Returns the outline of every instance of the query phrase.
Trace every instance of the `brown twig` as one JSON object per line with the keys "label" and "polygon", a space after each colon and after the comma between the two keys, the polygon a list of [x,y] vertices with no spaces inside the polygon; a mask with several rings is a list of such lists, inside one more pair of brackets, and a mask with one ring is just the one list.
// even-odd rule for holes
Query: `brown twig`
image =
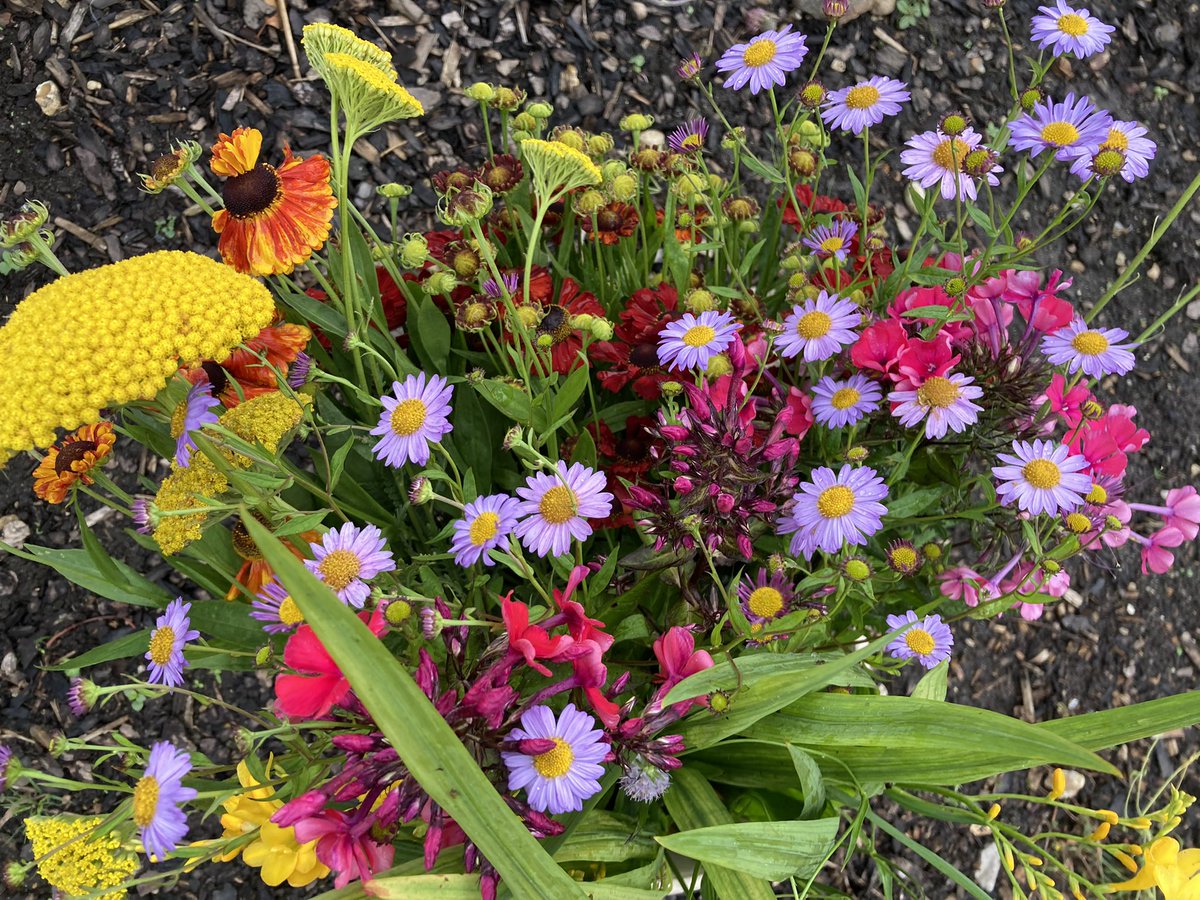
{"label": "brown twig", "polygon": [[280,20],[279,28],[282,32],[293,70],[296,81],[302,80],[302,73],[299,63],[286,0],[277,0],[277,15]]}

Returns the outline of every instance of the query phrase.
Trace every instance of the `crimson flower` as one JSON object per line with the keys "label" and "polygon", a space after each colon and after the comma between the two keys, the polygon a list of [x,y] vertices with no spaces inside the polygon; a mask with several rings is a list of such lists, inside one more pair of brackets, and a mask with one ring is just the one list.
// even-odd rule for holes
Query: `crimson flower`
{"label": "crimson flower", "polygon": [[1128,464],[1128,453],[1140,450],[1150,438],[1149,432],[1136,426],[1133,421],[1136,411],[1134,406],[1115,404],[1099,419],[1090,421],[1072,434],[1068,443],[1072,454],[1082,454],[1090,464],[1092,474],[1123,476]]}
{"label": "crimson flower", "polygon": [[850,356],[855,367],[859,369],[871,369],[885,375],[891,375],[897,366],[899,354],[907,342],[907,336],[902,324],[894,319],[885,319],[872,324],[863,329],[858,339],[850,348]]}
{"label": "crimson flower", "polygon": [[645,288],[636,290],[619,316],[612,341],[593,344],[589,349],[590,360],[609,365],[596,371],[601,387],[616,393],[629,384],[640,398],[657,401],[661,383],[673,377],[658,363],[657,344],[661,330],[680,316],[677,293],[672,286],[664,284],[654,289]]}
{"label": "crimson flower", "polygon": [[572,637],[564,635],[552,637],[541,626],[529,624],[530,610],[526,604],[511,600],[511,592],[506,596],[501,598],[503,620],[508,636],[509,653],[523,657],[527,665],[547,677],[551,676],[551,671],[536,661],[540,658],[555,661],[572,643]]}
{"label": "crimson flower", "polygon": [[[343,702],[351,692],[351,684],[309,625],[302,625],[288,640],[284,653],[284,664],[300,674],[281,674],[275,679],[276,711],[288,719],[304,721],[323,718],[337,705]],[[377,610],[373,613],[361,612],[357,615],[376,636],[381,636],[387,627],[382,613]]]}
{"label": "crimson flower", "polygon": [[[653,643],[653,650],[662,670],[657,678],[663,682],[655,696],[655,706],[660,705],[663,697],[676,685],[691,675],[712,667],[714,662],[710,654],[703,650],[695,650],[695,639],[689,629],[675,625]],[[708,706],[707,698],[700,697],[674,704],[672,708],[677,715],[684,715],[693,705]]]}
{"label": "crimson flower", "polygon": [[609,730],[616,726],[619,720],[619,706],[605,696],[602,689],[607,677],[607,670],[602,657],[614,642],[614,638],[602,630],[605,626],[602,621],[589,618],[583,606],[570,598],[590,570],[587,566],[577,566],[572,571],[564,591],[554,590],[553,597],[565,620],[576,650],[587,648],[585,652],[571,659],[577,684],[582,688],[593,710]]}

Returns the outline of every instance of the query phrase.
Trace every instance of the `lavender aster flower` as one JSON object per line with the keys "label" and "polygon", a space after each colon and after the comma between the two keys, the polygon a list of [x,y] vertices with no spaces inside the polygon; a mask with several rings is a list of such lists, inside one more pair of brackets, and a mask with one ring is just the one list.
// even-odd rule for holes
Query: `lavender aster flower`
{"label": "lavender aster flower", "polygon": [[1125,375],[1135,366],[1135,358],[1131,350],[1138,345],[1134,343],[1118,343],[1128,338],[1128,333],[1121,328],[1092,329],[1081,317],[1077,317],[1065,327],[1043,337],[1041,347],[1042,351],[1053,365],[1066,365],[1068,373],[1073,374],[1081,370],[1089,377],[1097,378],[1107,374]]}
{"label": "lavender aster flower", "polygon": [[1090,157],[1106,139],[1113,122],[1109,113],[1096,108],[1088,97],[1077,97],[1069,92],[1063,102],[1056,103],[1048,99],[1036,104],[1031,112],[1020,117],[1012,126],[1012,147],[1016,150],[1028,150],[1031,157],[1035,157],[1045,150],[1053,151],[1057,160],[1070,163],[1082,156]]}
{"label": "lavender aster flower", "polygon": [[149,534],[153,531],[153,498],[146,496],[136,496],[133,501],[131,507],[132,517],[138,533]]}
{"label": "lavender aster flower", "polygon": [[973,384],[974,378],[958,373],[949,373],[945,376],[930,376],[915,390],[891,391],[887,399],[894,405],[892,413],[905,427],[912,427],[925,420],[925,437],[931,440],[943,438],[948,430],[958,434],[975,422],[982,407],[972,402],[983,395],[982,389]]}
{"label": "lavender aster flower", "polygon": [[668,144],[676,153],[684,155],[694,155],[703,151],[709,127],[707,120],[703,117],[697,117],[676,128],[668,137]]}
{"label": "lavender aster flower", "polygon": [[886,620],[889,628],[894,629],[909,626],[887,646],[886,650],[895,659],[905,660],[914,658],[927,669],[931,669],[950,656],[954,641],[950,628],[935,614],[919,619],[915,611],[910,610],[902,615],[889,615]]}
{"label": "lavender aster flower", "polygon": [[265,623],[263,630],[268,633],[282,633],[292,631],[304,622],[304,617],[298,606],[284,587],[273,578],[264,585],[251,605],[250,614],[252,618]]}
{"label": "lavender aster flower", "polygon": [[1031,19],[1031,38],[1041,49],[1051,49],[1055,55],[1070,53],[1081,59],[1099,53],[1110,41],[1115,28],[1102,22],[1091,15],[1088,9],[1075,10],[1061,0],[1057,0],[1056,6],[1039,6],[1039,14]]}
{"label": "lavender aster flower", "polygon": [[71,679],[67,697],[69,707],[74,715],[78,718],[82,718],[90,712],[99,695],[95,683],[88,679],[77,676]]}
{"label": "lavender aster flower", "polygon": [[510,297],[515,294],[520,283],[520,275],[515,272],[506,272],[501,275],[503,287],[503,292],[500,284],[493,278],[488,278],[482,285],[483,292],[489,297],[495,299],[501,299],[506,291]]}
{"label": "lavender aster flower", "polygon": [[681,318],[668,324],[660,333],[657,352],[660,365],[670,370],[705,369],[712,357],[726,349],[732,341],[734,333],[743,328],[729,313],[709,310],[697,315],[685,312]]}
{"label": "lavender aster flower", "polygon": [[768,30],[752,38],[747,42],[733,45],[717,60],[716,69],[724,73],[731,73],[722,86],[739,91],[748,84],[752,95],[776,85],[784,86],[786,74],[800,67],[808,51],[805,36],[791,31],[790,23],[777,31]]}
{"label": "lavender aster flower", "polygon": [[561,459],[557,464],[555,474],[537,473],[527,477],[526,486],[516,489],[521,501],[515,512],[525,517],[516,525],[514,532],[526,548],[540,557],[561,555],[569,551],[572,539],[585,540],[593,531],[586,519],[607,517],[611,511],[613,495],[605,491],[606,475],[575,462],[569,467]]}
{"label": "lavender aster flower", "polygon": [[382,401],[384,410],[377,425],[370,433],[382,437],[373,449],[376,457],[391,467],[400,467],[410,461],[422,466],[429,461],[431,443],[439,443],[444,435],[453,429],[447,418],[451,410],[449,403],[453,390],[443,377],[436,375],[428,377],[422,372],[407,377],[404,382],[394,382],[392,387],[395,397],[383,396]]}
{"label": "lavender aster flower", "polygon": [[791,606],[794,599],[794,591],[786,576],[781,571],[772,575],[764,568],[759,570],[755,580],[743,579],[738,584],[738,597],[743,614],[752,625],[762,625],[787,615],[791,610]]}
{"label": "lavender aster flower", "polygon": [[794,507],[781,523],[781,533],[795,533],[791,545],[793,555],[811,556],[817,548],[829,553],[839,552],[845,544],[861,545],[882,527],[882,518],[888,510],[879,501],[887,496],[889,490],[873,468],[864,466],[857,469],[846,463],[836,475],[829,467],[819,467],[811,473],[811,481],[800,483],[800,491],[793,496]]}
{"label": "lavender aster flower", "polygon": [[691,55],[681,60],[675,69],[676,73],[680,79],[686,81],[691,80],[697,77],[702,69],[704,64],[699,54],[693,52]]}
{"label": "lavender aster flower", "polygon": [[847,258],[854,237],[858,230],[858,224],[848,219],[835,219],[830,226],[818,226],[808,235],[803,238],[802,243],[814,251],[821,258],[835,257],[839,262]]}
{"label": "lavender aster flower", "polygon": [[[928,131],[913,136],[906,141],[907,149],[901,152],[899,160],[907,166],[903,171],[904,175],[925,189],[940,184],[940,195],[945,199],[963,198],[973,200],[978,196],[975,180],[964,171],[964,164],[968,154],[980,145],[983,137],[967,126],[960,134],[950,137],[936,131]],[[999,182],[996,174],[1004,170],[999,166],[993,166],[986,175],[989,184],[996,186]]]}
{"label": "lavender aster flower", "polygon": [[508,788],[512,791],[526,789],[530,807],[537,811],[558,814],[582,810],[582,802],[600,791],[599,780],[604,774],[603,762],[609,748],[591,716],[576,709],[573,704],[567,704],[556,721],[553,713],[547,706],[537,706],[525,712],[520,719],[521,725],[510,732],[509,741],[553,741],[553,748],[540,753],[502,752],[502,758],[509,770]]}
{"label": "lavender aster flower", "polygon": [[830,92],[825,100],[825,109],[821,112],[822,119],[831,127],[859,135],[864,129],[879,124],[886,117],[898,114],[901,108],[900,104],[911,99],[904,82],[881,76],[874,76],[853,86]]}
{"label": "lavender aster flower", "polygon": [[874,382],[862,375],[857,373],[844,380],[837,380],[829,376],[822,378],[813,389],[814,396],[812,411],[815,420],[831,429],[855,424],[872,412],[877,409],[882,398],[882,391]]}
{"label": "lavender aster flower", "polygon": [[189,614],[191,604],[183,602],[181,596],[170,603],[156,622],[156,628],[151,632],[148,650],[144,657],[148,661],[149,681],[171,687],[183,685],[183,669],[189,665],[182,652],[188,641],[194,640],[200,636],[198,631],[191,629]]}
{"label": "lavender aster flower", "polygon": [[307,381],[313,365],[313,358],[301,350],[291,366],[287,378],[288,385],[294,390],[300,389]]}
{"label": "lavender aster flower", "polygon": [[455,555],[455,562],[464,568],[481,561],[486,567],[494,564],[488,551],[501,545],[517,523],[520,500],[500,493],[479,498],[465,505],[462,519],[455,522],[451,548]]}
{"label": "lavender aster flower", "polygon": [[[1124,155],[1124,164],[1119,173],[1124,180],[1131,183],[1137,179],[1147,177],[1149,170],[1149,162],[1155,158],[1157,146],[1155,142],[1145,136],[1148,132],[1145,127],[1134,121],[1114,121],[1097,152],[1118,151]],[[1071,167],[1071,172],[1085,181],[1093,175],[1092,159],[1085,155],[1077,158]]]}
{"label": "lavender aster flower", "polygon": [[997,455],[1002,465],[992,467],[992,472],[1001,483],[995,490],[1003,505],[1010,503],[1015,499],[1020,510],[1036,515],[1042,513],[1056,515],[1060,509],[1070,511],[1080,506],[1092,488],[1092,479],[1083,472],[1090,465],[1082,455],[1072,455],[1067,445],[1038,440],[1032,442],[1016,440],[1013,444],[1014,455],[1001,453]]}
{"label": "lavender aster flower", "polygon": [[212,385],[207,381],[201,381],[191,388],[172,421],[172,431],[177,436],[175,464],[181,468],[189,466],[191,454],[197,448],[191,434],[206,425],[218,423],[218,416],[210,411],[221,404],[212,394]]}
{"label": "lavender aster flower", "polygon": [[187,833],[186,815],[179,805],[197,796],[196,789],[183,787],[182,780],[192,768],[188,753],[176,749],[170,742],[157,742],[152,747],[144,774],[134,787],[132,802],[133,820],[140,830],[141,842],[151,859],[162,860],[182,842]]}
{"label": "lavender aster flower", "polygon": [[640,758],[635,758],[627,767],[619,780],[622,791],[632,800],[643,803],[650,803],[660,798],[670,786],[671,781],[669,773]]}
{"label": "lavender aster flower", "polygon": [[11,782],[15,781],[15,777],[12,773],[19,768],[19,764],[15,760],[12,750],[6,745],[0,744],[0,794],[3,794]]}
{"label": "lavender aster flower", "polygon": [[304,561],[307,568],[334,591],[343,603],[361,609],[371,590],[365,582],[382,573],[396,569],[392,553],[385,549],[386,543],[379,528],[373,525],[368,525],[360,529],[352,523],[344,523],[340,529],[326,532],[319,543],[309,544],[316,558]]}
{"label": "lavender aster flower", "polygon": [[774,343],[783,358],[792,358],[803,352],[804,362],[813,362],[830,358],[856,340],[855,327],[861,323],[861,310],[854,302],[822,290],[817,297],[793,306],[792,311],[783,321],[783,332]]}

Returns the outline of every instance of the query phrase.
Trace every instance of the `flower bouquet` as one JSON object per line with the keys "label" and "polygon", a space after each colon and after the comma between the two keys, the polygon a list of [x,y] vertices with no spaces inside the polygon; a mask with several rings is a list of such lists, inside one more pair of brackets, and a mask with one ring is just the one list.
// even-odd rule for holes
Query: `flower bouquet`
{"label": "flower bouquet", "polygon": [[[6,867],[13,888],[39,875],[62,896],[123,897],[134,886],[183,883],[197,866],[253,867],[268,886],[327,884],[326,898],[458,896],[653,898],[681,888],[710,897],[832,896],[851,856],[869,858],[888,894],[906,884],[885,851],[906,848],[964,896],[988,896],[970,877],[891,820],[915,814],[970,827],[994,840],[1012,896],[1087,897],[1160,886],[1168,897],[1196,897],[1196,854],[1169,836],[1193,799],[1174,785],[1120,812],[1069,802],[1059,767],[1046,794],[996,794],[977,781],[1042,765],[1120,774],[1096,751],[1200,721],[1194,693],[1037,724],[946,701],[957,622],[1009,616],[1036,619],[1068,593],[1073,565],[1137,548],[1144,573],[1163,573],[1200,528],[1200,496],[1186,484],[1152,497],[1127,489],[1126,473],[1149,436],[1115,380],[1200,287],[1180,295],[1143,334],[1128,335],[1109,306],[1200,185],[1193,181],[1126,271],[1088,306],[1049,258],[1105,192],[1145,175],[1156,150],[1146,131],[1051,83],[1053,60],[1099,52],[1114,29],[1059,0],[1031,22],[1039,54],[1025,71],[1010,52],[1009,96],[981,99],[985,120],[948,109],[889,154],[877,126],[906,112],[907,86],[883,76],[834,88],[817,79],[838,22],[835,2],[821,45],[786,26],[728,48],[710,71],[696,55],[678,73],[710,111],[663,135],[646,114],[625,116],[621,139],[550,124],[552,106],[483,82],[465,91],[483,126],[478,158],[433,175],[439,227],[420,231],[409,185],[380,185],[386,215],[367,215],[350,202],[349,161],[359,138],[423,111],[382,49],[335,25],[307,25],[303,51],[331,98],[330,154],[301,158],[249,128],[171,150],[142,179],[148,193],[180,192],[211,216],[222,261],[169,250],[70,275],[54,256],[45,208],[31,203],[3,223],[10,267],[43,263],[59,276],[21,302],[0,333],[0,456],[12,472],[21,453],[37,458],[32,489],[48,503],[75,505],[81,548],[4,547],[52,568],[91,593],[143,608],[144,628],[64,661],[73,712],[182,695],[223,706],[242,726],[228,759],[167,742],[57,740],[55,752],[98,755],[88,781],[39,770],[0,749],[0,785],[32,844],[32,857]],[[176,573],[163,582],[108,555],[83,510],[100,503],[127,517],[130,537]],[[269,675],[270,702],[210,697],[205,669]],[[752,135],[721,111],[725,91],[744,91],[770,111],[770,127]],[[1006,819],[1000,802],[1053,807],[1062,827],[1030,836]],[[161,476],[119,474],[109,463],[139,444],[166,462]],[[917,222],[902,241],[879,198],[907,201]],[[1047,209],[1033,201],[1043,183],[1068,191]],[[122,674],[107,684],[87,677],[102,662]]]}

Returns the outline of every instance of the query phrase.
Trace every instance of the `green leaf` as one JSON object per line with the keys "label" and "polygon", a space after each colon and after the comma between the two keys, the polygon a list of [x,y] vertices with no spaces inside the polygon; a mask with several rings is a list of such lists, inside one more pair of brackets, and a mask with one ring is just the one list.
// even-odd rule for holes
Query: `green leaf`
{"label": "green leaf", "polygon": [[[578,462],[594,469],[597,465],[597,449],[591,432],[585,429],[580,431],[571,453],[571,463]],[[615,558],[615,553],[609,558]]]}
{"label": "green leaf", "polygon": [[[499,439],[492,436],[487,415],[475,392],[461,389],[456,391],[454,401],[454,421],[455,429],[452,435],[454,446],[458,449],[467,470],[474,474],[476,484],[488,485],[492,479],[493,460],[499,449]],[[474,500],[473,495],[466,500]]]}
{"label": "green leaf", "polygon": [[[732,824],[732,818],[726,806],[702,774],[693,767],[686,766],[673,772],[672,786],[663,796],[667,811],[678,827],[685,831]],[[775,895],[769,882],[723,866],[718,863],[705,865],[705,874],[720,897],[730,900],[774,900]]]}
{"label": "green leaf", "polygon": [[336,449],[330,460],[329,472],[327,482],[327,490],[332,494],[342,476],[348,454],[353,448],[355,444],[355,438],[349,434],[342,445]]}
{"label": "green leaf", "polygon": [[804,795],[803,817],[807,819],[821,811],[825,805],[826,795],[823,778],[819,767],[810,754],[788,743],[787,748],[791,758]]}
{"label": "green leaf", "polygon": [[944,701],[946,697],[948,688],[948,660],[943,660],[925,674],[913,689],[911,696],[915,698],[939,701]]}
{"label": "green leaf", "polygon": [[720,866],[772,881],[781,881],[797,875],[805,878],[811,875],[832,849],[839,821],[835,816],[814,820],[735,823],[689,830],[655,839],[668,850],[705,863],[707,869],[713,865]]}
{"label": "green leaf", "polygon": [[[664,706],[711,693],[716,690],[731,690],[736,689],[739,675],[744,689],[765,678],[782,675],[791,676],[841,658],[843,654],[811,654],[807,655],[761,652],[739,656],[734,664],[723,658],[713,666],[688,677],[673,687],[662,701]],[[847,679],[843,683],[848,685],[870,687],[875,683],[867,676],[855,677],[852,670],[847,670]]]}
{"label": "green leaf", "polygon": [[419,303],[408,331],[412,339],[413,347],[418,357],[436,372],[445,372],[450,347],[451,333],[446,318],[431,299],[426,298]]}
{"label": "green leaf", "polygon": [[251,618],[248,606],[245,602],[216,600],[212,601],[192,601],[189,615],[193,628],[199,631],[205,640],[218,643],[223,649],[253,650],[263,646],[267,639],[261,623]]}
{"label": "green leaf", "polygon": [[242,521],[272,568],[374,719],[422,788],[461,826],[516,896],[581,897],[580,888],[546,853],[502,799],[448,724],[429,702],[406,669],[344,604],[252,516],[243,512]]}
{"label": "green leaf", "polygon": [[868,821],[919,856],[977,900],[989,900],[990,895],[984,891],[971,879],[936,853],[908,836],[868,809],[866,816]]}
{"label": "green leaf", "polygon": [[590,862],[622,862],[627,860],[654,857],[658,849],[651,835],[639,833],[636,821],[630,817],[598,811],[592,811],[583,817],[563,844],[554,852],[554,860],[561,862],[573,861]]}
{"label": "green leaf", "polygon": [[113,559],[103,547],[88,524],[82,508],[82,504],[76,503],[75,507],[78,525],[80,532],[84,549],[95,566],[98,574],[110,582],[114,587],[123,588],[128,587],[128,581]]}
{"label": "green leaf", "polygon": [[146,629],[101,644],[77,656],[69,658],[61,664],[45,667],[52,671],[86,668],[115,660],[142,656],[148,651],[150,630]]}
{"label": "green leaf", "polygon": [[98,573],[86,549],[56,549],[27,544],[20,550],[0,541],[0,550],[51,568],[67,580],[89,592],[111,600],[144,607],[162,608],[172,599],[171,595],[119,560],[111,560],[125,580],[124,585],[115,585]]}
{"label": "green leaf", "polygon": [[553,418],[557,420],[569,415],[586,389],[589,382],[590,372],[587,366],[579,366],[559,385],[554,397],[553,408]]}
{"label": "green leaf", "polygon": [[773,184],[786,185],[788,181],[779,170],[764,163],[750,154],[746,153],[741,155],[741,162],[748,169]]}
{"label": "green leaf", "polygon": [[369,897],[378,900],[422,900],[429,897],[438,900],[478,900],[480,894],[479,873],[469,874],[428,874],[398,877],[377,877],[370,880],[370,894],[363,892],[354,896]]}
{"label": "green leaf", "polygon": [[509,419],[522,424],[530,424],[532,417],[532,410],[529,396],[522,390],[511,384],[494,379],[486,379],[478,382],[472,382],[473,386],[480,395]]}
{"label": "green leaf", "polygon": [[917,488],[908,492],[885,504],[887,508],[887,515],[889,522],[900,519],[918,515],[927,509],[944,496],[945,492],[944,488],[939,487]]}
{"label": "green leaf", "polygon": [[277,534],[281,536],[299,534],[307,531],[318,530],[331,511],[326,509],[323,509],[293,517],[278,527]]}

